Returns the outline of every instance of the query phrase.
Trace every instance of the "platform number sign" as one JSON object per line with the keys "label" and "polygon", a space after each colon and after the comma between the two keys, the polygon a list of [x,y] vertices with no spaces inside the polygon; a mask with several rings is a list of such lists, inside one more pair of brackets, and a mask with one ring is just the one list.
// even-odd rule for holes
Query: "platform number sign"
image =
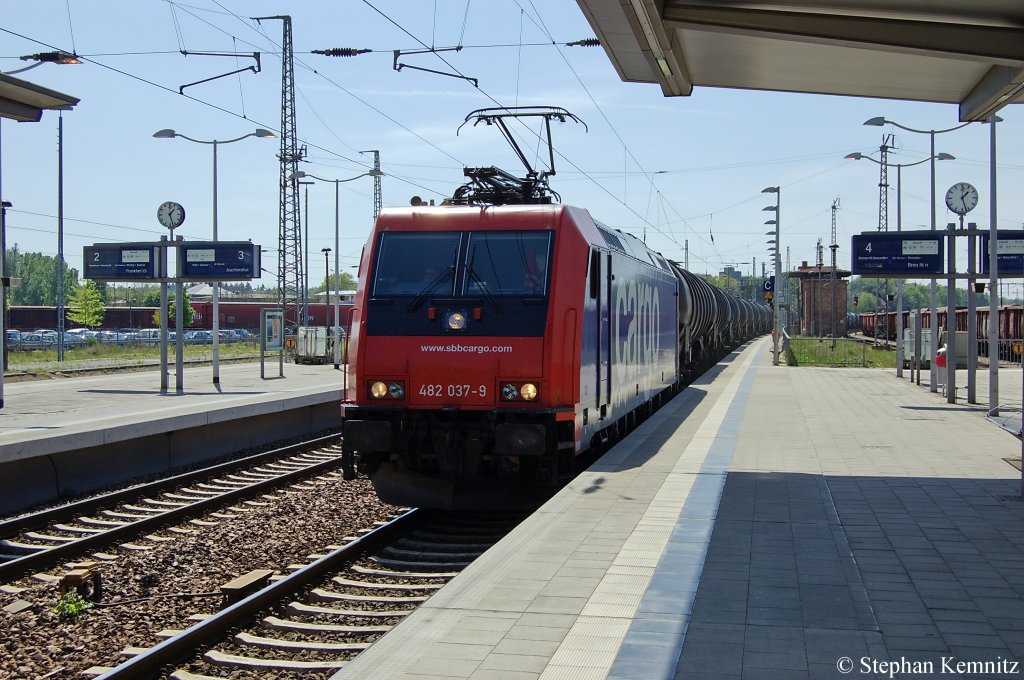
{"label": "platform number sign", "polygon": [[99,281],[137,281],[156,280],[162,276],[162,260],[159,247],[155,244],[147,243],[122,243],[118,244],[96,244],[84,247],[83,252],[84,273],[82,278]]}
{"label": "platform number sign", "polygon": [[934,232],[869,232],[852,236],[852,254],[851,269],[853,274],[870,277],[903,276],[908,278],[933,276],[944,273],[944,247],[943,236]]}
{"label": "platform number sign", "polygon": [[[1018,277],[1024,275],[1024,230],[999,230],[997,237],[997,269],[999,277]],[[980,259],[981,271],[984,275],[989,273],[990,257],[990,234],[982,234],[981,238]]]}
{"label": "platform number sign", "polygon": [[181,276],[190,280],[205,281],[247,281],[260,277],[260,246],[249,242],[197,242],[183,243],[180,247],[181,256],[180,261]]}

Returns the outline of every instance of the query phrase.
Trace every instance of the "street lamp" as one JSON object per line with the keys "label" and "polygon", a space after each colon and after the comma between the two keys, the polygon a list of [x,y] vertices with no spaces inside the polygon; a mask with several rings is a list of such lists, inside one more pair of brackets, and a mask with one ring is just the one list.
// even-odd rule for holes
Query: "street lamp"
{"label": "street lamp", "polygon": [[[218,145],[231,143],[240,141],[249,137],[268,138],[276,137],[273,132],[258,127],[255,131],[230,140],[199,140],[176,132],[172,129],[162,129],[152,135],[156,138],[172,138],[179,137],[195,143],[212,145],[213,151],[213,201],[212,234],[214,243],[218,240],[218,216],[217,151]],[[213,346],[213,384],[219,385],[219,282],[213,282],[212,305],[213,320],[212,324]]]}
{"label": "street lamp", "polygon": [[2,361],[0,361],[0,408],[4,407],[3,384],[3,374],[8,365],[8,355],[7,332],[8,325],[7,294],[8,284],[6,266],[6,209],[13,206],[12,202],[5,200],[0,200],[0,252],[0,290],[0,304],[4,305],[0,313],[0,339],[2,350]]}
{"label": "street lamp", "polygon": [[[325,257],[325,279],[326,301],[326,310],[329,312],[331,303],[330,288],[330,282],[331,274],[329,260],[329,255],[332,248],[326,247],[321,249]],[[325,313],[325,326],[327,326],[327,317]]]}
{"label": "street lamp", "polygon": [[764,210],[775,212],[776,216],[774,220],[769,220],[764,223],[775,226],[773,242],[775,246],[774,259],[774,270],[775,284],[773,292],[773,365],[779,366],[779,288],[781,283],[780,270],[779,244],[780,238],[780,204],[781,194],[779,186],[765,187],[761,193],[776,194],[776,206],[768,206]]}
{"label": "street lamp", "polygon": [[[930,163],[930,231],[936,231],[936,188],[935,163],[937,156],[935,149],[935,135],[954,131],[967,126],[971,121],[949,128],[938,130],[923,130],[907,127],[883,117],[875,117],[863,122],[867,126],[876,126],[880,127],[888,124],[909,132],[929,135],[930,141],[930,155],[928,159]],[[937,392],[935,359],[938,348],[939,335],[938,330],[937,295],[937,279],[933,278],[930,281],[930,324],[931,328],[930,375],[930,392]]]}
{"label": "street lamp", "polygon": [[[347,179],[327,179],[310,174],[300,170],[292,173],[291,178],[296,179],[307,177],[324,182],[329,182],[335,184],[335,244],[334,248],[335,260],[334,281],[339,304],[340,304],[339,273],[340,268],[339,261],[340,252],[339,235],[339,211],[340,207],[339,192],[339,183],[348,182],[367,176],[378,178],[385,174],[375,169]],[[340,369],[340,335],[339,331],[340,323],[338,306],[334,308],[334,353],[333,360],[335,369]]]}
{"label": "street lamp", "polygon": [[[905,352],[903,344],[902,324],[903,302],[903,279],[897,279],[896,313],[898,333],[896,344],[896,377],[903,377],[903,364]],[[895,167],[897,171],[897,231],[902,231],[901,172],[903,167],[910,167],[931,161],[955,160],[954,156],[943,151],[938,154],[912,163],[886,163],[886,167]],[[847,154],[844,158],[848,160],[868,160],[878,165],[882,165],[881,161],[870,157],[858,152]],[[932,190],[934,191],[934,180]]]}

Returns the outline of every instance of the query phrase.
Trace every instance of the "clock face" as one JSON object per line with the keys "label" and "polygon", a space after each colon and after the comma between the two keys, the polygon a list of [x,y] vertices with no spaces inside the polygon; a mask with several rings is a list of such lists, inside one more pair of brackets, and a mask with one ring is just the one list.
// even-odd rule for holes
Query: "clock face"
{"label": "clock face", "polygon": [[180,204],[173,202],[165,202],[159,206],[157,213],[157,217],[160,224],[167,228],[172,229],[176,228],[184,222],[185,216],[184,208]]}
{"label": "clock face", "polygon": [[945,198],[946,205],[952,211],[960,215],[965,215],[977,206],[979,196],[977,191],[970,183],[962,182],[953,185],[947,192]]}

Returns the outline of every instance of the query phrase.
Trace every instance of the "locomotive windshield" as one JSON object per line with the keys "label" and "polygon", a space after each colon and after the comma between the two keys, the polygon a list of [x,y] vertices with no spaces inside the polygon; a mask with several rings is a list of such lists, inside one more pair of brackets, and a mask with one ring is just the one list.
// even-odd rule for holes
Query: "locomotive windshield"
{"label": "locomotive windshield", "polygon": [[451,232],[391,232],[382,235],[374,285],[374,295],[413,295],[435,293],[450,295],[454,292],[455,268],[462,234]]}
{"label": "locomotive windshield", "polygon": [[466,296],[470,297],[527,296],[543,296],[547,293],[548,271],[551,253],[552,235],[550,231],[519,231],[489,232],[384,232],[381,237],[373,289],[373,296]]}
{"label": "locomotive windshield", "polygon": [[467,295],[494,295],[539,296],[545,294],[546,289],[550,242],[550,232],[476,232],[469,235],[468,254],[464,286]]}

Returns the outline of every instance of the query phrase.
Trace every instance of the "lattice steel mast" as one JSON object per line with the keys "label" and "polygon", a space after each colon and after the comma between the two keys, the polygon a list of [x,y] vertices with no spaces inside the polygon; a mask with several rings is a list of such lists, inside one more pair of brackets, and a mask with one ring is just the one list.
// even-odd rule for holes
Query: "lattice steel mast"
{"label": "lattice steel mast", "polygon": [[289,334],[294,334],[298,325],[305,322],[300,318],[304,300],[302,244],[300,204],[297,178],[298,164],[305,154],[305,148],[299,148],[297,134],[292,25],[290,15],[254,17],[256,21],[278,19],[283,21],[282,57],[282,74],[280,172],[279,188],[280,192],[278,277],[279,298],[284,309],[285,324]]}
{"label": "lattice steel mast", "polygon": [[880,168],[879,195],[879,214],[878,231],[883,232],[888,232],[887,192],[888,188],[887,177],[888,162],[887,161],[889,149],[893,139],[893,135],[889,134],[884,136],[880,149],[880,155],[879,164]]}
{"label": "lattice steel mast", "polygon": [[374,156],[374,168],[373,172],[374,186],[374,210],[373,215],[375,221],[382,207],[381,173],[380,172],[380,154],[379,150],[366,150],[359,153],[372,153]]}
{"label": "lattice steel mast", "polygon": [[[888,232],[888,213],[887,206],[888,184],[887,179],[888,155],[893,139],[893,134],[884,135],[880,149],[879,213],[878,232]],[[888,280],[883,278],[880,282],[880,286],[876,300],[876,319],[883,318],[883,324],[876,323],[875,342],[878,343],[878,327],[882,324],[885,335],[885,345],[888,346]]]}

